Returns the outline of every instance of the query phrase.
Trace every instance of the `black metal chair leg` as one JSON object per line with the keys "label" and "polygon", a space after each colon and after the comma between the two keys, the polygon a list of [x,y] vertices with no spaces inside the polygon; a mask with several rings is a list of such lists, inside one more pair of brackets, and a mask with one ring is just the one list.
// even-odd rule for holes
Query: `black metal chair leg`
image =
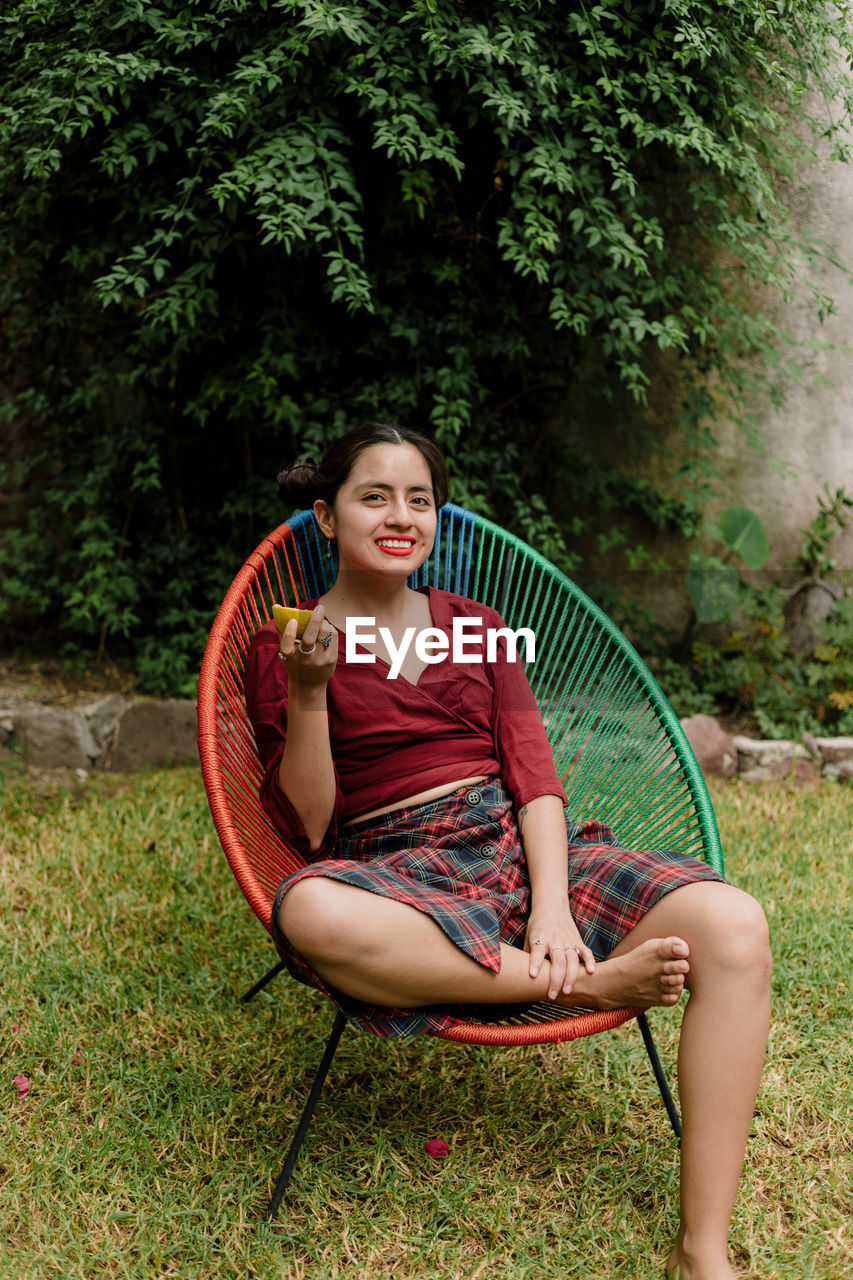
{"label": "black metal chair leg", "polygon": [[242,1003],[247,1003],[251,1000],[285,967],[285,961],[280,961],[272,968],[252,987],[240,998]]}
{"label": "black metal chair leg", "polygon": [[645,1046],[656,1080],[676,1138],[680,1141],[682,1132],[679,1114],[669,1088],[645,1013],[641,1013],[637,1018]]}
{"label": "black metal chair leg", "polygon": [[289,1150],[266,1213],[266,1220],[271,1221],[276,1215],[318,1102],[331,1063],[346,1022],[344,1015],[338,1011],[331,1031],[322,1060]]}

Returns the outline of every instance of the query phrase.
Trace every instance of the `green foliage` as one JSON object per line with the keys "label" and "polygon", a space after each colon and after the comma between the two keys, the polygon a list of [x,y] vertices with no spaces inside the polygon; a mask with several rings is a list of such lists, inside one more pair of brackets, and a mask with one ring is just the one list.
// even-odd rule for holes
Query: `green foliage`
{"label": "green foliage", "polygon": [[692,663],[687,672],[709,706],[725,710],[746,712],[753,716],[761,734],[767,737],[800,737],[805,731],[820,735],[853,733],[853,594],[846,595],[818,627],[822,640],[808,660],[792,651],[784,627],[781,594],[773,588],[748,596],[742,607],[740,624],[720,643],[697,642],[694,646]]}
{"label": "green foliage", "polygon": [[832,719],[839,734],[853,734],[853,590],[844,595],[819,627],[822,643],[815,649],[812,661],[806,664],[805,677],[814,697],[819,699],[818,705],[830,707]]}
{"label": "green foliage", "polygon": [[[853,583],[847,579],[830,614],[816,625],[817,642],[806,656],[794,649],[784,609],[792,594],[775,582],[761,588],[742,580],[735,569],[722,568],[727,577],[725,589],[704,585],[693,622],[732,623],[732,630],[709,639],[706,631],[693,640],[687,658],[679,645],[681,661],[671,655],[652,664],[678,715],[718,711],[751,715],[761,733],[768,737],[853,733]],[[831,495],[827,485],[818,497],[819,513],[803,533],[804,541],[792,567],[812,573],[834,569],[836,563],[829,553],[832,539],[844,523],[843,511],[853,500],[842,487]],[[733,555],[739,532],[753,526],[746,509],[734,508],[725,513],[719,524]],[[761,561],[752,567],[761,568],[767,555],[762,539],[756,536],[752,549]],[[712,583],[722,572],[706,568],[705,578]],[[702,617],[698,606],[707,602],[709,616]],[[712,613],[710,605],[720,603],[720,613]]]}
{"label": "green foliage", "polygon": [[717,534],[729,550],[729,557],[737,555],[749,569],[757,570],[764,567],[769,553],[769,539],[760,517],[751,509],[740,506],[732,506],[723,511],[718,520]]}
{"label": "green foliage", "polygon": [[829,554],[830,545],[839,530],[847,527],[847,509],[853,509],[853,495],[840,486],[833,494],[825,483],[822,495],[818,495],[819,512],[808,528],[799,530],[805,537],[793,566],[806,574],[818,576],[832,572],[838,568],[837,560]]}
{"label": "green foliage", "polygon": [[691,631],[694,622],[711,623],[729,619],[736,613],[742,590],[742,583],[737,571],[729,567],[731,560],[737,556],[748,568],[756,570],[763,568],[769,553],[769,540],[762,521],[756,512],[741,506],[732,506],[723,511],[716,526],[708,530],[726,546],[727,550],[723,557],[694,549],[691,555],[686,581],[694,612],[689,625]]}
{"label": "green foliage", "polygon": [[[851,45],[845,12],[812,0],[565,5],[556,0],[419,0],[406,6],[314,0],[10,0],[0,15],[0,289],[8,393],[0,426],[9,445],[0,480],[8,526],[0,552],[0,625],[7,640],[41,625],[53,640],[57,610],[72,650],[140,656],[151,691],[182,690],[197,665],[204,624],[238,562],[276,519],[269,478],[282,463],[365,417],[397,418],[430,428],[453,460],[454,496],[528,536],[569,569],[603,491],[622,494],[621,508],[695,532],[714,481],[712,419],[723,409],[751,433],[755,377],[744,373],[744,355],[775,355],[766,386],[799,369],[772,323],[751,313],[747,297],[757,281],[787,295],[828,249],[793,231],[779,181],[805,162],[817,137],[843,159],[851,84],[837,53]],[[632,452],[655,446],[644,409],[654,351],[669,353],[683,388],[680,498],[666,498],[633,482]],[[809,120],[810,89],[832,104],[832,119]],[[582,466],[591,422],[606,457]],[[817,316],[833,304],[813,286]]]}

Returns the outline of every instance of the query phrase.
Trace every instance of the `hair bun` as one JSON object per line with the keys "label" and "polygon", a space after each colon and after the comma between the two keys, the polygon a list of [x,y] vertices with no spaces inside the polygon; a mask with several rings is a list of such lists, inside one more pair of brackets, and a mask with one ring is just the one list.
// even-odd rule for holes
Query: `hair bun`
{"label": "hair bun", "polygon": [[321,495],[322,485],[318,467],[312,458],[305,456],[300,458],[279,473],[276,480],[278,496],[302,507],[310,506]]}

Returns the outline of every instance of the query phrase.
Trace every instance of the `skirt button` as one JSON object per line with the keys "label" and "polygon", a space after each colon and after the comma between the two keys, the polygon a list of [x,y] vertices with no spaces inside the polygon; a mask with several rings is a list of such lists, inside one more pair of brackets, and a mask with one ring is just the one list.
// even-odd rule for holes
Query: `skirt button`
{"label": "skirt button", "polygon": [[492,858],[497,852],[497,848],[494,844],[486,843],[481,847],[480,852],[484,858]]}
{"label": "skirt button", "polygon": [[468,804],[472,806],[478,805],[482,801],[482,796],[480,791],[476,789],[469,789],[465,795],[465,799]]}

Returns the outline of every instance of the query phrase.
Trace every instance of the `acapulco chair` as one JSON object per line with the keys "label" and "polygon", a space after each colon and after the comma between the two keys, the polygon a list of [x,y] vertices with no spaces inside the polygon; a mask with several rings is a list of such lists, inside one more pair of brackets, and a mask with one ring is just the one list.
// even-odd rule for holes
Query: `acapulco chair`
{"label": "acapulco chair", "polygon": [[[485,518],[448,503],[440,511],[434,551],[409,582],[455,592],[497,609],[510,628],[533,627],[536,637],[536,661],[526,669],[543,718],[573,819],[594,818],[611,827],[624,847],[673,849],[702,858],[722,873],[723,859],[716,823],[704,780],[679,722],[649,670],[620,631],[581,590],[534,549]],[[272,617],[272,603],[292,604],[324,594],[335,576],[312,511],[299,512],[265,538],[238,572],[217,614],[205,650],[198,687],[199,753],[210,808],[222,847],[243,894],[265,929],[269,930],[272,903],[280,880],[304,864],[265,815],[257,797],[263,773],[243,696],[243,667],[253,634]],[[680,1121],[643,1012],[630,1008],[608,1011],[568,1010],[545,1001],[501,1022],[460,1023],[440,1033],[440,1038],[471,1044],[501,1046],[567,1041],[610,1029],[636,1017],[676,1137],[680,1137]],[[267,1211],[268,1219],[277,1212],[346,1021],[338,1011],[316,1077]],[[284,968],[279,961],[242,997],[247,1002]]]}

